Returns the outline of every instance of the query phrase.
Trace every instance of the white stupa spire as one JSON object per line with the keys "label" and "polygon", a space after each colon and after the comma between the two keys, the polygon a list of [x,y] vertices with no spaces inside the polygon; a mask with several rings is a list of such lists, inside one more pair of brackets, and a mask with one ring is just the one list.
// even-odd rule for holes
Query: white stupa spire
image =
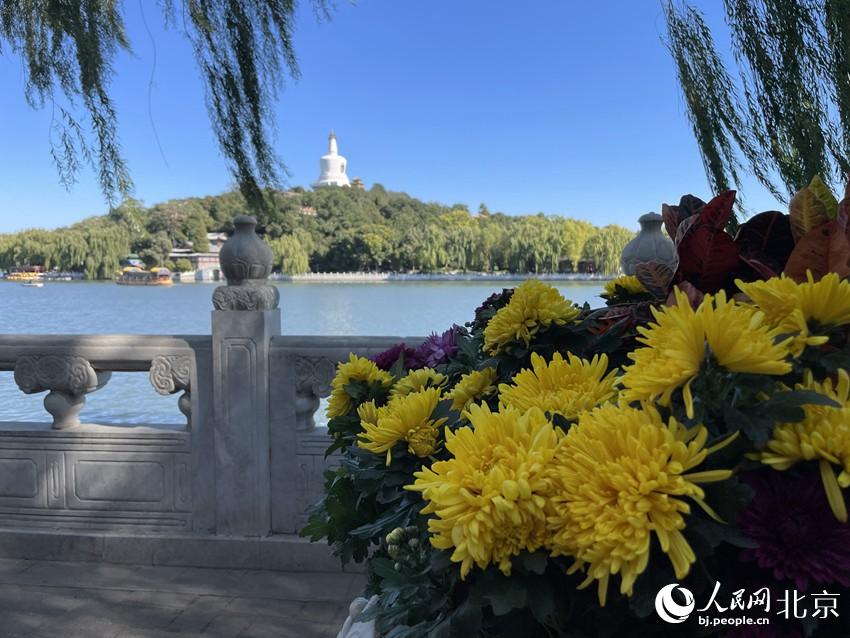
{"label": "white stupa spire", "polygon": [[345,171],[347,162],[345,157],[339,155],[338,150],[337,137],[332,129],[329,135],[328,153],[320,158],[320,168],[321,172],[318,180],[312,186],[316,188],[327,186],[351,186]]}

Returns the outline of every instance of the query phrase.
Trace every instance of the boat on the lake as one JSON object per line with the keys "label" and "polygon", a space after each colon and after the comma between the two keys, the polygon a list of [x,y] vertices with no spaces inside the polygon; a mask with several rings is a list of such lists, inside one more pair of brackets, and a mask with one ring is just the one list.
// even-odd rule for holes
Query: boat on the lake
{"label": "boat on the lake", "polygon": [[24,267],[14,267],[6,274],[5,279],[9,281],[24,283],[29,283],[40,282],[43,276],[43,269],[39,266],[26,266]]}
{"label": "boat on the lake", "polygon": [[22,283],[21,282],[21,286],[26,287],[41,288],[44,286],[44,282],[36,280],[31,280],[33,281],[26,281]]}
{"label": "boat on the lake", "polygon": [[172,285],[172,273],[168,268],[158,267],[147,270],[133,266],[124,268],[116,279],[116,283],[120,285],[165,286]]}

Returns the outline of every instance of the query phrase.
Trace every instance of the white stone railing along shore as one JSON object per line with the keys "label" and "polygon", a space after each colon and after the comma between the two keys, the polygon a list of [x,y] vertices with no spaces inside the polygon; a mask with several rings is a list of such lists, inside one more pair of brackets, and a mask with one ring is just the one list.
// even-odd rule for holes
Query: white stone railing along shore
{"label": "white stone railing along shore", "polygon": [[531,278],[549,281],[606,281],[614,276],[594,273],[442,273],[391,273],[369,272],[315,272],[296,275],[286,275],[279,273],[275,273],[270,276],[270,280],[281,281],[306,282],[329,282],[334,283],[347,282],[418,281],[520,281]]}

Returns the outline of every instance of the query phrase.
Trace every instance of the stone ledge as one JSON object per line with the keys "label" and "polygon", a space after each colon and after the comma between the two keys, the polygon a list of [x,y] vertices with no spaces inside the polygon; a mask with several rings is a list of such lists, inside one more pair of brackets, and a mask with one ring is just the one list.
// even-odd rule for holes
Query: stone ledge
{"label": "stone ledge", "polygon": [[302,572],[362,572],[361,566],[351,565],[344,570],[327,545],[314,543],[294,535],[277,535],[261,538],[158,534],[135,535],[100,532],[71,533],[41,530],[16,530],[0,528],[0,558],[38,560],[99,562],[134,565],[254,569]]}

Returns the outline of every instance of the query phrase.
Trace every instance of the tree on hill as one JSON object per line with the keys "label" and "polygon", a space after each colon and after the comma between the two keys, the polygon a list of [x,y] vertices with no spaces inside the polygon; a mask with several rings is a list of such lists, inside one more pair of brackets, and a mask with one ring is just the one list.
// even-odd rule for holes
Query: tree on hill
{"label": "tree on hill", "polygon": [[274,257],[274,262],[283,274],[292,275],[297,275],[309,272],[309,256],[308,251],[305,247],[305,238],[294,235],[284,235],[270,242]]}
{"label": "tree on hill", "polygon": [[[259,214],[258,230],[274,249],[276,267],[291,275],[311,271],[464,271],[555,272],[568,261],[575,268],[580,258],[592,259],[600,272],[616,272],[621,248],[634,234],[617,226],[599,230],[587,222],[555,216],[540,215],[516,217],[495,212],[487,216],[472,216],[466,207],[449,207],[378,188],[367,191],[343,188],[320,189],[316,192],[270,192],[265,195],[270,206]],[[90,278],[111,278],[121,259],[131,252],[139,255],[148,267],[166,264],[173,247],[203,250],[207,231],[233,232],[232,218],[249,212],[248,202],[238,191],[215,196],[166,201],[147,208],[135,200],[125,201],[106,216],[91,218],[70,227],[51,231],[33,230],[0,237],[0,268],[27,265],[39,265],[83,272]]]}
{"label": "tree on hill", "polygon": [[161,230],[149,235],[142,241],[133,246],[134,250],[144,261],[147,267],[164,266],[170,253],[174,247],[172,240],[165,230]]}

